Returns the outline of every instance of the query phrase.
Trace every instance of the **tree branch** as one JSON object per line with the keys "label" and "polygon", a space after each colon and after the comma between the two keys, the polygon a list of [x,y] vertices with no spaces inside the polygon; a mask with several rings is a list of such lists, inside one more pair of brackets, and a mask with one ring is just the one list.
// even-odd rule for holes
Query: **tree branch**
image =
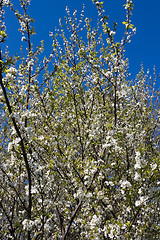
{"label": "tree branch", "polygon": [[62,235],[62,239],[60,240],[66,240],[66,238],[69,232],[71,225],[72,224],[75,217],[82,203],[82,200],[80,200],[72,216],[71,217],[71,218],[67,227],[65,230],[64,234]]}

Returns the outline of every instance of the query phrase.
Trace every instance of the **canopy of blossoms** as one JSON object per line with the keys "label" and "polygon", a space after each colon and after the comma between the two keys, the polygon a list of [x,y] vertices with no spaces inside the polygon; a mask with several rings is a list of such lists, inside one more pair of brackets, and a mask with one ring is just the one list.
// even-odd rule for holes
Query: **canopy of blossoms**
{"label": "canopy of blossoms", "polygon": [[[44,46],[42,40],[40,46],[35,46],[31,40],[34,33],[33,20],[28,14],[28,8],[31,7],[30,0],[20,0],[19,8],[15,8],[14,1],[6,0],[0,0],[1,19],[0,40],[0,171],[0,239],[29,240],[54,240],[89,240],[134,239],[138,240],[160,239],[160,154],[159,131],[160,127],[159,118],[159,92],[155,90],[156,74],[151,77],[149,72],[145,73],[142,66],[135,80],[132,80],[128,71],[128,61],[124,54],[126,44],[130,42],[132,36],[136,30],[131,21],[133,6],[132,0],[127,0],[124,6],[126,13],[126,18],[123,23],[124,27],[124,34],[118,43],[115,39],[116,31],[116,25],[110,26],[103,7],[103,2],[93,1],[98,12],[97,21],[97,26],[93,26],[89,18],[85,17],[83,6],[79,20],[75,10],[73,14],[66,8],[67,16],[64,21],[59,21],[60,27],[49,34],[53,41],[52,51],[48,57],[44,57]],[[7,46],[7,27],[5,23],[5,9],[14,14],[20,25],[22,45],[20,55],[10,56],[9,50],[12,46]]]}

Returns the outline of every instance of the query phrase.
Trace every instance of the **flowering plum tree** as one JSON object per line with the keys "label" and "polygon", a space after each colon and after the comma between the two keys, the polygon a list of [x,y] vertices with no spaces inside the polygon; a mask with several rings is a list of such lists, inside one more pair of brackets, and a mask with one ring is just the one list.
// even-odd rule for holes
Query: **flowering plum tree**
{"label": "flowering plum tree", "polygon": [[[136,30],[131,21],[133,6],[132,0],[127,0],[125,5],[126,17],[123,23],[124,27],[124,36],[118,43],[115,39],[116,25],[110,27],[101,2],[93,0],[98,12],[97,26],[93,28],[89,18],[84,17],[84,7],[78,21],[75,10],[72,16],[68,8],[64,28],[60,19],[60,28],[49,34],[53,40],[53,49],[48,58],[42,56],[44,49],[42,40],[40,46],[33,46],[32,37],[34,33],[33,22],[27,11],[31,0],[20,0],[20,7],[15,10],[14,1],[6,0],[0,0],[1,19],[0,40],[1,49],[0,54],[0,112],[0,235],[0,239],[28,240],[49,239],[73,240],[124,239],[160,239],[160,190],[159,112],[159,95],[155,88],[156,74],[150,77],[149,73],[144,73],[143,67],[135,80],[131,80],[128,70],[128,60],[124,57],[125,46],[129,41]],[[5,10],[6,6],[14,13],[20,24],[20,31],[22,35],[21,56],[10,56],[9,49],[7,45],[7,35],[5,21]]]}

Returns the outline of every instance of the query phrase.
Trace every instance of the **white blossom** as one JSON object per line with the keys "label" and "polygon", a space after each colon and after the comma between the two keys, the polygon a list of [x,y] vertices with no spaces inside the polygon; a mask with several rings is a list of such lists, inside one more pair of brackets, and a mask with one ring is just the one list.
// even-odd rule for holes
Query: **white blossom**
{"label": "white blossom", "polygon": [[141,163],[140,152],[136,152],[136,156],[135,157],[136,163],[134,167],[136,169],[140,169],[141,167]]}
{"label": "white blossom", "polygon": [[155,170],[157,168],[157,164],[155,163],[151,163],[153,164],[150,164],[152,170]]}
{"label": "white blossom", "polygon": [[130,182],[126,180],[122,181],[121,179],[120,184],[122,188],[131,187],[132,186]]}
{"label": "white blossom", "polygon": [[137,181],[141,179],[141,175],[137,172],[135,172],[134,180]]}
{"label": "white blossom", "polygon": [[135,204],[136,207],[140,206],[141,204],[145,204],[145,203],[148,198],[149,197],[142,196],[139,198],[140,199],[136,201]]}

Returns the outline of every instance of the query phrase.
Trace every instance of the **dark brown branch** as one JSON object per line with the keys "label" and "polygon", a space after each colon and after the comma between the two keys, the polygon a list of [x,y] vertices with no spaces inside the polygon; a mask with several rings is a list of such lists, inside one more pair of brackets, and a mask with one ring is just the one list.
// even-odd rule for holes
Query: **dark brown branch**
{"label": "dark brown branch", "polygon": [[60,240],[66,240],[67,238],[67,236],[69,232],[71,225],[73,222],[76,215],[78,211],[81,206],[82,202],[82,199],[78,204],[72,216],[71,217],[71,218],[68,225],[65,230],[64,234],[62,235],[62,239]]}
{"label": "dark brown branch", "polygon": [[56,207],[56,214],[59,224],[61,231],[62,235],[66,234],[65,233],[65,230],[63,224],[63,217],[61,213],[59,211],[58,207]]}
{"label": "dark brown branch", "polygon": [[134,216],[134,217],[129,228],[129,232],[130,231],[133,225],[136,220],[136,219],[138,216],[141,210],[141,207],[139,207],[135,215]]}
{"label": "dark brown branch", "polygon": [[75,94],[73,89],[73,97],[75,109],[76,117],[77,124],[78,130],[80,141],[81,148],[82,152],[82,162],[84,159],[84,150],[82,138],[80,128],[78,117],[77,104]]}
{"label": "dark brown branch", "polygon": [[[31,187],[31,173],[29,164],[25,147],[24,141],[19,128],[14,116],[13,115],[12,109],[9,101],[5,87],[3,83],[2,68],[2,63],[1,48],[0,51],[0,83],[3,93],[7,107],[9,113],[11,117],[12,122],[17,134],[20,139],[20,143],[19,143],[21,147],[22,153],[26,167],[27,172],[28,176],[29,190],[29,202],[27,214],[28,214],[28,219],[31,219],[31,212],[32,204]],[[30,236],[29,238],[28,236],[28,240],[31,240]]]}
{"label": "dark brown branch", "polygon": [[13,223],[5,209],[2,203],[2,201],[0,201],[0,206],[6,217],[10,225],[9,232],[10,230],[10,233],[14,240],[16,240],[15,234],[15,230],[13,226]]}

